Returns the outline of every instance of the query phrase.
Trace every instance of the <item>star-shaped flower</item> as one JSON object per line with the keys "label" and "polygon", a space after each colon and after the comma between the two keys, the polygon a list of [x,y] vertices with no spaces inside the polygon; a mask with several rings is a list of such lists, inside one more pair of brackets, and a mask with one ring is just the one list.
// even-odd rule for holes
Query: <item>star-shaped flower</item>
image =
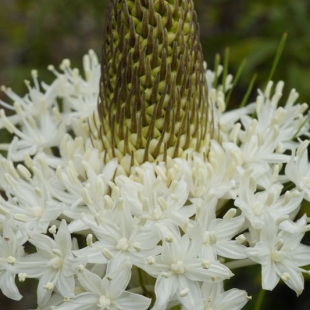
{"label": "star-shaped flower", "polygon": [[131,277],[131,265],[127,258],[122,266],[116,269],[111,273],[107,275],[102,279],[97,275],[86,269],[81,265],[78,266],[79,269],[78,280],[85,290],[86,291],[57,307],[52,307],[53,310],[58,310],[62,309],[69,310],[117,310],[121,309],[132,310],[146,310],[150,303],[150,299],[140,295],[135,294],[125,291]]}
{"label": "star-shaped flower", "polygon": [[142,267],[150,274],[157,278],[155,286],[156,300],[153,310],[162,310],[166,309],[167,304],[174,296],[178,299],[180,303],[188,309],[197,309],[197,307],[202,301],[199,285],[199,281],[205,281],[216,282],[229,278],[233,275],[229,269],[217,261],[211,261],[198,258],[198,255],[201,250],[202,243],[201,236],[198,229],[192,229],[191,233],[187,233],[182,236],[177,236],[166,237],[163,241],[163,248],[160,256],[156,257],[149,257],[146,259],[147,263]]}
{"label": "star-shaped flower", "polygon": [[[75,260],[71,252],[72,248],[72,242],[70,233],[65,220],[62,220],[57,233],[54,233],[54,239],[53,239],[46,235],[38,234],[31,235],[29,240],[37,249],[37,253],[31,254],[21,259],[17,267],[21,273],[25,274],[25,277],[34,278],[39,278],[39,283],[37,291],[38,299],[38,305],[41,306],[48,302],[55,288],[65,297],[72,297],[74,293],[75,282],[74,277],[75,272],[72,267]],[[52,232],[53,228],[49,230]]]}
{"label": "star-shaped flower", "polygon": [[299,243],[304,234],[304,230],[297,233],[290,233],[280,230],[271,216],[266,212],[265,219],[265,224],[261,232],[259,242],[252,248],[246,250],[248,257],[262,266],[262,288],[268,290],[273,290],[281,278],[285,283],[299,295],[302,293],[304,286],[304,279],[301,272],[308,272],[299,267],[310,264],[310,248]]}
{"label": "star-shaped flower", "polygon": [[8,297],[14,300],[19,300],[23,297],[19,292],[17,287],[15,283],[15,276],[17,272],[15,266],[15,265],[24,254],[23,243],[23,238],[18,237],[13,231],[9,224],[11,219],[6,218],[3,229],[2,233],[0,236],[0,288],[3,294]]}

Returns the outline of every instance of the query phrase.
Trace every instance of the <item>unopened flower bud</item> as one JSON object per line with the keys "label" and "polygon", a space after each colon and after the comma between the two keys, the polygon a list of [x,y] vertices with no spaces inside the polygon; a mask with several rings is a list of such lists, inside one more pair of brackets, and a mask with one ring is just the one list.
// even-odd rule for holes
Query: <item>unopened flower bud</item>
{"label": "unopened flower bud", "polygon": [[199,39],[199,28],[194,7],[193,0],[150,1],[146,0],[109,0],[107,6],[102,53],[100,96],[97,112],[90,120],[90,125],[93,144],[105,153],[105,162],[115,157],[120,160],[127,155],[131,158],[131,165],[139,165],[147,161],[165,161],[169,158],[186,157],[189,152],[200,152],[206,154],[212,134],[212,113],[207,96],[207,85],[204,72],[202,49]]}

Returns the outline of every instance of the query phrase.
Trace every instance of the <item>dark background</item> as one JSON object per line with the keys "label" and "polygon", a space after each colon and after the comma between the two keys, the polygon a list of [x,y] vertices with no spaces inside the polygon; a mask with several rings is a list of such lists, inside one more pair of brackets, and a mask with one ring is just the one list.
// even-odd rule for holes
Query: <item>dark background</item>
{"label": "dark background", "polygon": [[[229,72],[235,74],[243,59],[247,58],[247,65],[240,82],[231,100],[234,105],[238,105],[254,73],[259,74],[255,87],[264,87],[280,40],[284,32],[288,31],[288,39],[274,78],[276,80],[284,80],[286,84],[284,93],[286,96],[291,88],[296,88],[300,95],[299,102],[310,102],[310,0],[258,0],[254,1],[242,0],[194,0],[198,14],[201,30],[201,37],[205,58],[212,69],[216,52],[223,55],[225,47],[229,46],[231,55]],[[30,78],[30,71],[37,68],[41,80],[51,82],[54,77],[46,68],[50,64],[58,66],[64,58],[69,58],[73,66],[81,68],[83,55],[90,49],[94,49],[99,56],[102,40],[103,18],[106,1],[94,0],[0,0],[0,83],[13,88],[21,96],[27,91],[23,81]],[[266,293],[262,309],[281,309],[298,310],[309,309],[310,299],[310,285],[306,282],[306,291],[297,299],[295,293],[281,283],[274,291]],[[260,276],[260,268],[250,267],[243,270],[242,275],[236,270],[236,277],[230,282],[233,286],[246,289],[249,295],[253,295],[253,301],[248,303],[247,309],[254,309],[255,301],[259,290]],[[30,302],[35,299],[35,280],[28,280],[21,287],[21,292],[25,297],[18,303],[0,297],[0,309],[15,310],[24,310],[36,306]],[[5,95],[0,92],[0,99],[7,101]],[[6,133],[0,131],[1,140]],[[251,98],[255,99],[255,90]]]}
{"label": "dark background", "polygon": [[[247,58],[247,65],[240,85],[245,87],[254,73],[258,73],[258,79],[257,86],[263,86],[268,76],[277,47],[283,33],[288,31],[288,40],[280,63],[275,76],[275,80],[283,79],[286,83],[286,90],[296,88],[301,94],[300,100],[310,102],[310,90],[309,86],[310,74],[309,68],[310,62],[310,2],[306,0],[258,0],[254,1],[242,0],[194,0],[201,27],[201,38],[206,61],[213,68],[214,57],[217,52],[223,55],[225,47],[229,46],[231,50],[230,72],[235,73],[243,59]],[[103,16],[106,0],[0,0],[1,5],[0,16],[0,84],[11,86],[22,95],[26,90],[23,80],[30,78],[30,70],[34,68],[38,69],[41,78],[48,81],[53,80],[53,75],[45,69],[50,64],[58,65],[65,58],[70,58],[74,66],[80,67],[82,57],[91,47],[99,54],[102,41]]]}

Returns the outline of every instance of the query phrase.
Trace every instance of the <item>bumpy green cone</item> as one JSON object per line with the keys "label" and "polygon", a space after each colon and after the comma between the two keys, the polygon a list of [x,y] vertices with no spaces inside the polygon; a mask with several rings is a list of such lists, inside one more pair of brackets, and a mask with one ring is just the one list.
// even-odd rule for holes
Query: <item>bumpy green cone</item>
{"label": "bumpy green cone", "polygon": [[193,152],[207,152],[212,126],[212,115],[207,98],[207,87],[203,65],[203,57],[199,37],[199,28],[192,0],[110,0],[107,7],[105,24],[104,41],[102,49],[102,64],[101,87],[97,113],[92,121],[91,127],[93,143],[100,149],[106,151],[106,162],[115,157],[122,161],[123,157],[130,158],[131,165],[138,165],[146,161],[162,161],[168,158],[184,157]]}

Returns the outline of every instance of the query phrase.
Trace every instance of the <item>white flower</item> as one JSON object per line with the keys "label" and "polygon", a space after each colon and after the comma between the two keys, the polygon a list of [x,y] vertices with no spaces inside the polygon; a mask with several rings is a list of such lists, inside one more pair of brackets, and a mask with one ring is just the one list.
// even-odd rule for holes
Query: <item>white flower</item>
{"label": "white flower", "polygon": [[201,290],[203,299],[204,309],[215,310],[239,310],[243,308],[243,307],[248,301],[250,297],[248,297],[246,292],[242,290],[236,289],[231,289],[224,292],[223,283],[210,283],[204,282],[201,287]]}
{"label": "white flower", "polygon": [[244,173],[239,189],[239,196],[235,201],[235,205],[241,209],[243,214],[250,222],[255,229],[263,229],[265,219],[264,215],[267,211],[272,216],[275,221],[281,220],[284,217],[289,216],[293,217],[298,213],[303,196],[299,191],[288,192],[281,196],[282,185],[278,183],[274,184],[269,188],[263,191],[257,192],[256,185],[254,178],[250,176],[251,172],[252,171],[248,170]]}
{"label": "white flower", "polygon": [[310,247],[300,244],[300,241],[304,234],[304,232],[293,234],[286,232],[280,231],[272,217],[267,213],[265,213],[265,223],[263,228],[261,231],[259,242],[252,248],[248,248],[246,252],[249,258],[262,265],[262,288],[268,290],[273,290],[280,278],[292,289],[299,295],[302,293],[304,286],[304,279],[301,272],[307,272],[299,267],[310,264]]}
{"label": "white flower", "polygon": [[[177,305],[184,310],[240,310],[249,298],[244,291],[233,289],[223,292],[224,281],[233,275],[228,267],[238,267],[255,262],[262,265],[262,287],[271,291],[281,279],[299,295],[303,289],[302,266],[310,264],[310,247],[300,244],[305,232],[310,230],[306,215],[295,221],[303,196],[310,201],[310,167],[307,149],[309,142],[297,140],[309,135],[305,104],[294,104],[299,94],[293,89],[284,107],[277,106],[282,94],[283,82],[279,82],[271,95],[272,81],[268,84],[264,93],[259,89],[256,102],[231,112],[225,112],[227,90],[233,87],[232,75],[226,75],[225,87],[216,81],[224,68],[218,65],[218,72],[206,71],[209,88],[209,101],[217,107],[213,112],[217,141],[210,139],[210,148],[207,154],[194,153],[185,158],[169,158],[164,162],[147,162],[139,166],[132,162],[128,153],[122,160],[113,159],[108,162],[100,141],[92,139],[89,124],[96,109],[99,92],[100,66],[94,52],[90,51],[83,59],[85,78],[65,59],[58,70],[49,65],[56,78],[51,85],[39,84],[36,71],[32,72],[33,86],[26,82],[29,92],[23,99],[7,88],[2,88],[14,104],[10,105],[0,101],[0,106],[17,114],[7,117],[3,108],[0,113],[0,129],[5,128],[14,134],[12,144],[0,144],[0,149],[8,152],[6,160],[0,156],[0,288],[7,297],[17,300],[21,298],[15,283],[15,274],[22,281],[29,277],[38,279],[38,310],[62,309],[73,310],[143,310],[149,308],[150,300],[133,292],[156,294],[153,310],[162,310]],[[27,240],[36,247],[36,253],[25,255],[23,245]],[[86,236],[86,245],[79,249],[73,233],[78,236],[80,246]],[[289,191],[283,190],[295,183],[296,188]],[[221,262],[227,259],[235,259],[224,266]]]}
{"label": "white flower", "polygon": [[278,153],[276,149],[279,142],[279,127],[276,123],[262,131],[259,131],[259,123],[257,119],[252,119],[250,124],[247,126],[245,131],[240,134],[242,143],[240,148],[241,148],[245,164],[255,163],[257,164],[265,162],[270,163],[279,163],[288,161],[288,156]]}
{"label": "white flower", "polygon": [[[64,297],[59,294],[55,292],[54,292],[48,302],[44,305],[39,306],[34,310],[49,310],[53,309],[50,307],[62,304],[64,300]],[[31,310],[33,309],[28,309]]]}
{"label": "white flower", "polygon": [[57,234],[54,234],[54,240],[46,235],[38,234],[31,235],[29,241],[36,246],[37,253],[31,254],[21,259],[17,267],[19,271],[26,274],[26,277],[33,278],[39,278],[39,283],[37,291],[38,299],[38,305],[43,306],[48,302],[55,287],[61,295],[65,297],[72,297],[74,294],[75,281],[74,280],[74,272],[72,265],[75,260],[71,252],[72,248],[72,243],[71,236],[68,230],[65,220],[63,220],[60,225]]}
{"label": "white flower", "polygon": [[157,253],[156,246],[160,238],[157,232],[148,228],[136,226],[130,212],[126,208],[122,208],[122,201],[118,200],[116,203],[115,209],[111,212],[105,213],[104,222],[100,225],[84,216],[81,217],[86,226],[91,229],[98,241],[92,243],[90,239],[88,246],[73,253],[79,257],[86,257],[89,263],[102,264],[109,263],[108,268],[108,273],[124,263],[125,257],[129,257],[135,265],[140,265],[143,257],[147,255],[154,255]]}
{"label": "white flower", "polygon": [[[93,147],[90,139],[83,140],[80,136],[74,139],[68,134],[66,134],[61,141],[59,146],[59,150],[61,157],[58,158],[58,162],[56,165],[51,161],[51,166],[56,169],[59,166],[65,167],[72,163],[77,171],[80,178],[84,179],[86,175],[85,165],[82,163],[87,162],[95,172],[97,174],[103,173],[105,165],[104,162],[104,154],[97,149]],[[50,159],[56,159],[54,156]],[[106,175],[107,171],[103,174]],[[113,163],[116,160],[112,160]]]}
{"label": "white flower", "polygon": [[[70,59],[64,59],[59,68],[64,72],[60,73],[52,66],[47,67],[56,75],[59,82],[58,95],[59,97],[63,98],[64,108],[65,110],[63,114],[65,121],[67,125],[74,125],[74,120],[86,120],[93,113],[97,106],[97,100],[99,92],[98,82],[100,79],[100,65],[97,56],[93,50],[89,50],[88,54],[84,55],[83,60],[83,66],[85,77],[84,79],[77,68],[71,69]],[[78,129],[75,126],[74,129]]]}
{"label": "white flower", "polygon": [[[23,98],[19,96],[9,88],[2,86],[1,89],[14,103],[14,105],[7,104],[0,99],[0,106],[2,106],[6,109],[17,113],[6,118],[13,126],[20,125],[23,123],[22,117],[24,115],[30,116],[35,119],[39,118],[41,113],[47,109],[50,111],[55,105],[56,101],[55,99],[57,96],[59,84],[57,79],[49,86],[43,83],[42,84],[44,92],[41,91],[40,86],[38,80],[38,73],[36,70],[32,70],[31,73],[34,85],[32,88],[29,81],[26,81],[26,85],[28,89],[28,92]],[[5,121],[2,119],[0,119],[0,128],[6,127]]]}
{"label": "white flower", "polygon": [[[296,146],[299,142],[293,142],[292,139],[294,136],[298,137],[304,135],[309,135],[309,125],[305,123],[307,115],[303,115],[308,108],[307,103],[299,104],[295,104],[295,103],[299,96],[295,89],[292,89],[284,106],[277,107],[280,99],[281,99],[284,85],[283,81],[278,82],[275,88],[274,94],[271,97],[271,91],[274,83],[270,80],[267,86],[265,92],[259,91],[259,95],[256,102],[256,111],[258,122],[258,130],[262,132],[272,125],[277,124],[279,127],[279,139],[277,147],[277,150],[282,153],[286,150]],[[248,122],[251,122],[251,117],[248,117]]]}
{"label": "white flower", "polygon": [[301,144],[296,152],[296,157],[294,152],[292,152],[292,155],[285,169],[285,173],[289,180],[293,182],[299,190],[305,193],[305,199],[310,202],[310,164],[308,158],[308,153],[307,148],[309,144],[308,139]]}
{"label": "white flower", "polygon": [[310,225],[307,221],[307,216],[305,213],[302,217],[295,222],[288,220],[281,222],[280,226],[279,226],[282,231],[283,229],[283,233],[286,232],[291,233],[289,234],[294,234],[295,236],[299,236],[300,240],[300,242],[303,237],[305,232],[309,231]]}
{"label": "white flower", "polygon": [[[34,155],[41,151],[55,146],[59,146],[61,138],[63,137],[67,130],[73,129],[78,136],[85,136],[86,131],[88,135],[88,126],[82,124],[93,112],[97,105],[97,100],[99,92],[98,83],[100,76],[100,67],[97,57],[91,49],[88,55],[84,56],[83,63],[85,75],[85,80],[80,75],[78,69],[70,69],[70,60],[64,60],[60,67],[64,74],[58,73],[52,65],[48,67],[57,77],[51,85],[42,83],[41,88],[38,79],[38,74],[36,70],[32,70],[32,75],[34,87],[30,87],[30,82],[26,82],[29,92],[24,98],[21,98],[10,89],[5,87],[1,88],[14,103],[14,107],[0,100],[0,105],[15,112],[15,115],[7,117],[4,109],[0,109],[0,129],[5,128],[15,135],[12,142],[8,145],[0,144],[0,149],[4,149],[8,150],[8,154],[7,158],[16,161],[22,161],[24,153]],[[59,99],[62,99],[63,114],[59,112]]]}
{"label": "white flower", "polygon": [[188,218],[192,216],[195,212],[195,206],[187,203],[189,196],[189,190],[187,184],[183,178],[178,179],[177,177],[168,185],[159,172],[160,168],[149,163],[145,163],[134,171],[141,177],[141,184],[128,179],[125,183],[122,192],[124,199],[129,206],[133,215],[147,220],[144,226],[155,229],[156,225],[160,224],[176,234],[179,232],[179,227],[186,229],[186,225],[188,224]]}
{"label": "white flower", "polygon": [[78,279],[80,283],[86,291],[57,307],[52,307],[53,310],[63,309],[68,310],[96,310],[94,309],[103,310],[117,310],[121,309],[132,310],[147,310],[151,300],[143,296],[135,294],[125,291],[131,276],[131,264],[126,260],[123,265],[107,275],[102,279],[97,275],[84,268],[83,266],[79,266],[79,270]]}
{"label": "white flower", "polygon": [[[194,154],[192,161],[182,163],[179,173],[182,175],[190,190],[190,197],[201,198],[208,201],[213,197],[228,199],[232,198],[234,195],[232,189],[234,187],[235,183],[233,179],[233,173],[236,165],[230,159],[228,155],[218,142],[211,140],[210,150],[208,156],[208,161],[198,154]],[[180,162],[177,158],[175,161]]]}
{"label": "white flower", "polygon": [[153,310],[165,310],[168,302],[174,297],[178,299],[180,303],[188,309],[197,309],[202,300],[198,281],[204,281],[217,282],[229,278],[233,275],[228,268],[216,261],[211,261],[198,258],[202,243],[199,226],[191,231],[191,234],[185,234],[181,237],[170,236],[164,239],[161,255],[154,257],[147,257],[145,265],[141,266],[150,274],[157,278],[155,286],[156,300]]}
{"label": "white flower", "polygon": [[11,159],[15,161],[22,161],[25,153],[30,155],[34,155],[40,151],[44,150],[46,148],[57,146],[65,133],[65,126],[59,117],[59,112],[56,107],[53,113],[45,107],[44,107],[42,112],[35,118],[30,115],[15,103],[15,109],[21,120],[21,130],[16,126],[7,118],[3,109],[0,110],[0,117],[5,127],[9,132],[14,134],[15,136],[7,148],[8,152],[8,159]]}
{"label": "white flower", "polygon": [[70,231],[77,231],[87,229],[86,225],[79,220],[82,213],[92,218],[96,217],[97,219],[101,218],[109,207],[109,203],[107,203],[106,196],[110,189],[108,184],[113,177],[117,164],[117,160],[112,160],[107,164],[105,165],[100,173],[96,173],[88,162],[83,161],[76,167],[73,161],[69,161],[68,165],[63,169],[60,167],[57,168],[56,173],[49,183],[53,183],[51,187],[52,196],[56,199],[65,203],[67,207],[64,211],[65,215],[70,218],[76,220],[70,224]]}
{"label": "white flower", "polygon": [[24,254],[23,243],[23,239],[16,235],[13,231],[9,226],[9,218],[6,218],[4,224],[3,232],[0,236],[0,288],[3,294],[8,297],[14,300],[19,300],[23,297],[19,292],[17,287],[15,283],[15,275],[17,274],[17,270],[15,269],[15,265]]}
{"label": "white flower", "polygon": [[231,239],[239,233],[245,219],[242,215],[235,217],[234,216],[237,210],[232,208],[225,214],[223,219],[216,218],[215,207],[216,209],[216,201],[201,206],[201,213],[198,218],[203,236],[203,243],[201,251],[201,255],[203,259],[207,259],[212,261],[217,259],[218,256],[229,258],[238,259],[245,258],[246,256],[244,251],[245,247],[239,244],[236,240]]}
{"label": "white flower", "polygon": [[[234,136],[230,136],[236,126],[235,126],[237,123],[237,127],[240,127],[238,121],[240,121],[241,117],[244,115],[252,115],[255,110],[255,103],[251,103],[249,104],[248,104],[244,107],[232,110],[227,111],[224,113],[220,115],[220,124],[222,128],[222,132],[221,133],[223,137],[224,141],[229,141],[233,140]],[[225,107],[226,109],[226,104]]]}
{"label": "white flower", "polygon": [[6,191],[7,199],[5,200],[0,195],[0,201],[2,208],[7,214],[11,214],[15,220],[19,222],[20,229],[24,230],[28,230],[34,233],[45,233],[51,221],[57,218],[63,211],[64,207],[63,203],[51,198],[50,186],[39,169],[34,167],[32,174],[24,165],[19,164],[16,169],[11,161],[3,161],[3,164],[6,168],[4,172],[4,176],[6,181]]}

